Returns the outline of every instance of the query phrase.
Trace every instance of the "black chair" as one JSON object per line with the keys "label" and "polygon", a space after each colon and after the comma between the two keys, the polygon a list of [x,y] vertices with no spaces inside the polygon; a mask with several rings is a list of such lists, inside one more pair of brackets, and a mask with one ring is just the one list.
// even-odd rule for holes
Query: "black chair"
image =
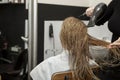
{"label": "black chair", "polygon": [[8,42],[5,35],[3,31],[0,30],[0,63],[12,63],[12,61],[8,58],[10,58],[9,53],[8,46]]}
{"label": "black chair", "polygon": [[[9,50],[8,49],[4,49],[0,47],[0,64],[3,63],[12,63],[12,60],[10,59]],[[0,44],[1,44],[1,43],[0,42]]]}
{"label": "black chair", "polygon": [[28,53],[27,49],[24,50],[20,52],[22,53],[19,53],[19,55],[17,59],[15,64],[4,64],[0,65],[0,74],[2,78],[2,80],[28,80],[26,79],[27,77],[27,70],[26,69],[28,61]]}

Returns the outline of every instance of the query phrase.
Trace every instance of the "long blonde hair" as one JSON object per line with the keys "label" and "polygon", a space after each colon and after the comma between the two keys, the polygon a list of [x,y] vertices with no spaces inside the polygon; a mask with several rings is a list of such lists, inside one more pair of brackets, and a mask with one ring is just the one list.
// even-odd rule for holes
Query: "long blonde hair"
{"label": "long blonde hair", "polygon": [[[99,78],[98,78],[94,75],[93,71],[90,66],[89,64],[89,60],[91,57],[91,55],[89,51],[89,45],[102,46],[106,47],[111,43],[101,40],[97,39],[87,34],[87,28],[85,24],[80,20],[74,17],[70,17],[66,18],[63,22],[62,27],[60,34],[60,38],[61,42],[63,48],[69,52],[69,57],[70,69],[73,70],[73,74],[75,78],[75,80],[99,80]],[[109,54],[108,56],[113,58],[112,60],[120,59],[120,50],[119,48],[115,48],[113,49],[109,49]],[[108,64],[110,63],[111,65],[112,61],[110,62],[109,62],[106,61],[106,62],[103,62]]]}
{"label": "long blonde hair", "polygon": [[60,37],[62,45],[62,47],[66,50],[68,50],[69,54],[70,69],[73,70],[73,74],[75,78],[75,80],[99,80],[94,74],[91,68],[90,69],[89,60],[91,57],[91,56],[89,52],[89,45],[88,41],[87,28],[85,24],[80,20],[76,18],[72,17],[70,17],[66,18],[63,22],[62,27],[60,34]]}

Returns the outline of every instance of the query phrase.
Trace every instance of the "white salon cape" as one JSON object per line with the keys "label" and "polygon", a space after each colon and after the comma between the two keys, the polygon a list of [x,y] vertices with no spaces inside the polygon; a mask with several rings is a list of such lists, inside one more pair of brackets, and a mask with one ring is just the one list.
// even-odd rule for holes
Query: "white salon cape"
{"label": "white salon cape", "polygon": [[[68,57],[68,53],[65,51],[64,50],[61,54],[51,57],[45,60],[38,65],[30,72],[30,76],[31,76],[33,80],[51,80],[51,77],[53,73],[62,71],[66,71],[70,69],[68,61],[69,60]],[[97,64],[94,60],[90,60],[89,63],[91,65],[97,65]]]}

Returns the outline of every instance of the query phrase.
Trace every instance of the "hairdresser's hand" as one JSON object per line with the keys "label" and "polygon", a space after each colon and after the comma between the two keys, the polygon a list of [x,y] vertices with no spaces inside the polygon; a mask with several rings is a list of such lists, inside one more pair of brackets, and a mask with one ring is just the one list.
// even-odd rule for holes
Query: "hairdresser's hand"
{"label": "hairdresser's hand", "polygon": [[93,13],[94,7],[90,7],[86,9],[86,12],[85,12],[88,17],[91,17]]}
{"label": "hairdresser's hand", "polygon": [[116,48],[116,47],[120,48],[120,36],[118,39],[109,45],[109,48]]}

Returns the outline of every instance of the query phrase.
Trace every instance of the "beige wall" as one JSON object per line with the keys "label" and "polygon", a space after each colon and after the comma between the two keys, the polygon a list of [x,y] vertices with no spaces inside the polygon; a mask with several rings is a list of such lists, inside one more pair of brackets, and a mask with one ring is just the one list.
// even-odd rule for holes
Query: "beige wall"
{"label": "beige wall", "polygon": [[89,1],[87,0],[38,0],[39,3],[43,3],[52,4],[65,5],[78,6],[88,6],[89,5]]}
{"label": "beige wall", "polygon": [[94,6],[99,3],[101,2],[105,2],[107,4],[112,0],[38,0],[39,3],[43,3],[52,4],[65,5],[78,6]]}

